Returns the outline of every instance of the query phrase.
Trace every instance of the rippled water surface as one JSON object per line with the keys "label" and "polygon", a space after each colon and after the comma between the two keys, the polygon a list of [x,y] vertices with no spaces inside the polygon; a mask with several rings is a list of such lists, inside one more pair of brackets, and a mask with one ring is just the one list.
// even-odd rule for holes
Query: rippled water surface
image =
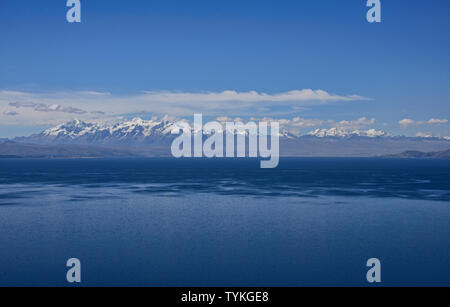
{"label": "rippled water surface", "polygon": [[119,159],[42,160],[2,159],[0,165],[0,285],[65,285],[66,259],[73,257],[81,258],[83,268],[83,285],[268,285],[365,285],[366,260],[375,256],[383,262],[383,282],[388,285],[450,285],[450,160],[321,159],[305,158],[301,159],[281,159],[278,169],[259,169],[259,161],[244,159],[221,160]]}

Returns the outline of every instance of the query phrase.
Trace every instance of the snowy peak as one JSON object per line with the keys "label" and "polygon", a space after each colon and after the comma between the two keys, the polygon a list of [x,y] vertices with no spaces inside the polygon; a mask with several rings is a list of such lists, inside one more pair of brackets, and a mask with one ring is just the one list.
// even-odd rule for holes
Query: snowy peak
{"label": "snowy peak", "polygon": [[57,126],[44,131],[42,134],[46,136],[67,136],[74,137],[81,134],[85,131],[91,129],[93,126],[93,124],[83,122],[83,121],[78,120],[74,120]]}
{"label": "snowy peak", "polygon": [[135,142],[148,142],[150,137],[155,138],[161,138],[171,134],[173,123],[166,120],[143,120],[139,118],[135,118],[131,120],[119,123],[111,124],[88,123],[78,120],[71,121],[46,130],[40,134],[29,137],[39,142],[54,143],[62,143],[73,142],[81,144],[103,144]]}
{"label": "snowy peak", "polygon": [[131,136],[141,136],[146,137],[154,135],[163,135],[170,134],[173,123],[165,120],[150,120],[146,121],[139,118],[134,118],[133,120],[120,123],[114,125],[110,127],[102,128],[110,131],[111,135],[124,137]]}

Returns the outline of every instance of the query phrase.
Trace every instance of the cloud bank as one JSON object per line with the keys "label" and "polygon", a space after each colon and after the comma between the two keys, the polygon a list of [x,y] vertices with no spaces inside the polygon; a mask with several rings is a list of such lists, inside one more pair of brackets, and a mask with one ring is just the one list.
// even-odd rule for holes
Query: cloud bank
{"label": "cloud bank", "polygon": [[191,116],[195,113],[201,113],[207,116],[232,116],[238,114],[245,116],[272,114],[297,112],[303,108],[334,103],[363,101],[371,99],[358,95],[342,95],[332,94],[323,90],[302,89],[272,94],[254,91],[241,92],[233,90],[229,90],[218,92],[189,92],[147,91],[132,95],[115,95],[105,92],[84,91],[72,92],[42,92],[0,91],[0,118],[3,114],[3,120],[7,120],[5,112],[12,112],[11,108],[20,109],[20,113],[15,117],[36,124],[53,124],[56,120],[61,121],[75,119],[89,120],[103,118],[110,118],[132,114],[148,114],[161,115],[168,114],[174,116]]}
{"label": "cloud bank", "polygon": [[8,116],[15,116],[19,114],[18,112],[14,111],[5,111],[4,110],[3,115]]}
{"label": "cloud bank", "polygon": [[35,110],[33,111],[40,112],[58,112],[74,114],[86,114],[87,112],[83,110],[76,108],[68,106],[63,106],[56,104],[48,105],[40,103],[31,103],[13,102],[8,105],[19,109],[20,108],[31,108]]}
{"label": "cloud bank", "polygon": [[[287,118],[278,118],[264,117],[260,118],[256,117],[252,117],[248,120],[260,122],[262,121],[268,122],[275,121],[279,123],[281,129],[285,129],[290,133],[296,135],[301,135],[311,131],[312,128],[325,128],[330,129],[334,128],[343,131],[353,131],[361,129],[366,129],[374,125],[376,122],[375,118],[368,119],[367,117],[362,117],[355,120],[346,120],[340,121],[316,119],[308,119],[299,117],[295,117],[291,119]],[[241,118],[221,117],[217,117],[216,120],[221,123],[228,122],[247,122]]]}
{"label": "cloud bank", "polygon": [[147,100],[154,101],[172,103],[183,103],[195,101],[200,102],[209,102],[213,103],[218,102],[240,102],[244,103],[253,102],[303,102],[312,101],[319,102],[342,101],[350,101],[367,100],[367,98],[357,95],[350,95],[344,96],[332,94],[322,90],[302,89],[304,90],[296,90],[275,94],[260,93],[255,91],[241,92],[230,90],[219,92],[190,93],[188,92],[181,93],[171,92],[145,92],[144,95]]}
{"label": "cloud bank", "polygon": [[416,121],[408,118],[404,118],[406,119],[403,119],[398,122],[401,127],[406,128],[417,125],[432,125],[447,124],[449,121],[447,119],[443,119],[431,118],[429,120],[425,121]]}

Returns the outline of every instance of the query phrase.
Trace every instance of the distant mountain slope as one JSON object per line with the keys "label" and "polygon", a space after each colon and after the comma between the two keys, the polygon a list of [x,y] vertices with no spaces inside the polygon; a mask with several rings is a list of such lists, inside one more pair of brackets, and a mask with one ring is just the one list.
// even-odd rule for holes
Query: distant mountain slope
{"label": "distant mountain slope", "polygon": [[[47,149],[40,147],[34,147],[35,155],[42,151],[46,155],[51,155],[52,151],[69,155],[71,150],[75,156],[80,154],[85,155],[90,154],[94,156],[152,156],[159,155],[170,156],[170,145],[176,136],[171,133],[175,127],[175,123],[167,120],[143,120],[138,117],[130,121],[108,125],[104,125],[74,121],[65,123],[31,136],[13,139],[17,143],[21,143],[41,145],[48,145]],[[450,140],[443,138],[397,137],[373,129],[367,130],[347,130],[336,128],[326,130],[317,129],[304,136],[295,136],[283,128],[280,133],[280,155],[296,157],[302,156],[309,157],[313,156],[322,157],[371,157],[393,155],[406,151],[435,152],[444,151],[450,149]],[[17,151],[3,151],[5,155],[16,155]],[[18,150],[19,145],[15,145]]]}
{"label": "distant mountain slope", "polygon": [[162,156],[167,156],[169,153],[165,148],[139,149],[128,150],[123,148],[116,148],[95,146],[77,145],[45,145],[22,143],[8,141],[0,143],[0,158],[96,158],[119,157],[139,157]]}
{"label": "distant mountain slope", "polygon": [[282,156],[327,157],[375,157],[379,156],[392,155],[405,151],[411,151],[436,152],[450,149],[450,142],[443,139],[429,139],[405,137],[362,137],[358,136],[348,137],[325,137],[321,138],[310,136],[303,136],[296,139],[280,139],[280,152]]}
{"label": "distant mountain slope", "polygon": [[431,158],[435,159],[450,158],[450,150],[445,150],[447,151],[434,152],[430,152],[410,151],[405,151],[399,154],[383,156],[386,158]]}

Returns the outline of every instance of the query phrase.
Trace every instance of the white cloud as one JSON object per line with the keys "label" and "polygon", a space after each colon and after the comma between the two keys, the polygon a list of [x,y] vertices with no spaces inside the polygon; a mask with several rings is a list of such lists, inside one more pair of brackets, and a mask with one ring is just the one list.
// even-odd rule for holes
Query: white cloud
{"label": "white cloud", "polygon": [[18,112],[12,111],[5,111],[4,110],[3,115],[10,116],[15,116],[19,114]]}
{"label": "white cloud", "polygon": [[330,124],[339,128],[346,129],[357,129],[373,125],[377,121],[373,118],[369,119],[365,117],[361,117],[354,121],[349,121],[345,120],[338,122],[336,122],[330,121]]}
{"label": "white cloud", "polygon": [[[250,117],[248,120],[258,122],[270,122],[274,121],[278,122],[282,131],[284,130],[294,135],[304,135],[311,131],[311,128],[318,128],[314,131],[325,131],[329,134],[333,131],[343,134],[357,133],[362,135],[377,136],[386,135],[386,132],[368,128],[376,123],[375,118],[361,117],[355,120],[344,120],[340,121],[316,119],[309,119],[298,117],[290,118],[278,118],[264,117],[260,118],[256,117]],[[245,123],[245,121],[240,118],[234,118],[224,116],[215,118],[220,123],[241,121]]]}
{"label": "white cloud", "polygon": [[9,103],[9,106],[17,108],[31,108],[38,112],[59,112],[68,113],[79,114],[83,114],[87,113],[86,111],[76,108],[68,106],[63,106],[56,104],[48,105],[40,103],[36,103],[24,102],[26,103],[18,102],[12,102],[14,103]]}
{"label": "white cloud", "polygon": [[448,123],[448,120],[447,119],[443,119],[431,118],[429,120],[425,121],[415,121],[411,119],[406,118],[404,119],[403,119],[398,122],[403,128],[407,128],[414,125],[433,125],[444,124]]}
{"label": "white cloud", "polygon": [[428,124],[444,124],[448,123],[448,120],[446,119],[438,119],[432,118],[428,120],[427,123]]}
{"label": "white cloud", "polygon": [[324,122],[323,120],[315,119],[306,119],[298,117],[294,118],[293,118],[291,122],[292,126],[302,128],[307,128],[319,126],[323,124]]}
{"label": "white cloud", "polygon": [[205,115],[220,116],[231,116],[236,113],[245,116],[252,115],[275,114],[283,107],[284,113],[295,111],[307,106],[321,105],[334,102],[343,102],[369,100],[367,98],[357,95],[343,95],[331,94],[322,90],[304,89],[272,94],[254,91],[240,92],[231,90],[219,92],[175,92],[153,91],[132,95],[114,95],[110,93],[105,93],[88,91],[80,92],[39,92],[35,93],[14,91],[0,91],[0,119],[7,125],[9,119],[3,113],[13,107],[22,109],[16,120],[26,121],[30,124],[42,124],[49,125],[57,121],[63,121],[77,118],[84,120],[96,119],[100,117],[105,118],[116,118],[123,115],[137,113],[148,113],[158,115],[169,114],[173,116],[191,116],[195,113],[201,113]]}
{"label": "white cloud", "polygon": [[295,90],[287,92],[275,94],[260,93],[255,91],[241,92],[230,90],[219,92],[213,92],[195,93],[183,92],[179,93],[173,92],[144,92],[144,97],[149,101],[153,101],[173,103],[188,103],[193,101],[202,102],[277,102],[294,102],[319,101],[323,102],[332,101],[348,101],[367,100],[367,98],[356,95],[350,95],[344,96],[332,94],[322,90],[302,89],[304,90]]}
{"label": "white cloud", "polygon": [[417,132],[415,136],[417,137],[424,138],[432,138],[433,136],[433,134],[431,133],[421,132]]}
{"label": "white cloud", "polygon": [[281,129],[284,129],[295,135],[299,135],[303,132],[305,132],[303,129],[305,128],[316,127],[324,124],[325,120],[315,119],[306,119],[298,117],[295,117],[291,119],[284,118],[280,118],[262,117],[264,118],[251,117],[250,120],[260,122],[270,122],[275,121],[279,123]]}
{"label": "white cloud", "polygon": [[234,120],[230,117],[224,116],[220,116],[222,117],[217,117],[216,120],[221,123],[229,122],[233,122]]}
{"label": "white cloud", "polygon": [[[355,120],[347,120],[339,121],[316,119],[307,119],[299,117],[295,117],[291,119],[283,118],[275,118],[265,117],[263,118],[251,117],[250,120],[255,121],[264,121],[268,122],[272,121],[276,121],[280,124],[280,128],[286,130],[295,135],[301,135],[306,133],[310,131],[310,128],[321,128],[328,127],[322,130],[333,129],[343,131],[347,131],[351,132],[357,130],[370,127],[376,122],[375,118],[367,119],[369,118],[363,117],[359,118]],[[235,121],[235,119],[227,118],[225,117],[223,121]]]}
{"label": "white cloud", "polygon": [[398,122],[402,127],[407,128],[409,126],[413,125],[415,123],[414,120],[406,118],[404,119],[403,119]]}
{"label": "white cloud", "polygon": [[106,112],[95,110],[90,112],[92,114],[100,115],[104,115],[105,113]]}

